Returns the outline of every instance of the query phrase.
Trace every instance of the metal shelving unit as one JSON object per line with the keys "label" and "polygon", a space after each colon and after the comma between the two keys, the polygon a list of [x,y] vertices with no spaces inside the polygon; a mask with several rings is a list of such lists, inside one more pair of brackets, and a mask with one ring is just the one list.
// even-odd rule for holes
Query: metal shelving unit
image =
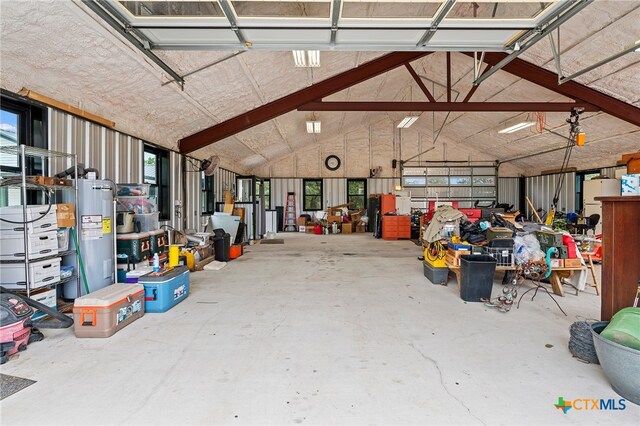
{"label": "metal shelving unit", "polygon": [[[14,146],[0,146],[0,152],[6,154],[13,154],[20,157],[20,173],[3,173],[0,178],[3,187],[21,188],[21,200],[23,216],[23,221],[27,222],[28,215],[27,213],[28,205],[27,190],[42,190],[42,186],[46,186],[51,192],[50,197],[54,197],[50,202],[55,204],[56,191],[74,191],[74,205],[75,229],[78,229],[78,217],[76,209],[78,198],[78,192],[76,180],[72,180],[72,186],[58,185],[39,185],[29,181],[27,175],[27,158],[40,158],[44,167],[46,160],[57,159],[70,159],[74,168],[75,176],[78,176],[77,155],[59,152],[23,145]],[[29,298],[31,294],[30,263],[60,257],[76,255],[76,265],[80,265],[77,250],[68,250],[49,256],[31,259],[29,255],[29,240],[30,236],[28,226],[23,225],[24,237],[24,259],[0,260],[0,263],[24,263],[25,270],[26,294]],[[80,273],[76,270],[72,276],[37,287],[40,288],[51,288],[75,280],[79,294],[80,290]]]}

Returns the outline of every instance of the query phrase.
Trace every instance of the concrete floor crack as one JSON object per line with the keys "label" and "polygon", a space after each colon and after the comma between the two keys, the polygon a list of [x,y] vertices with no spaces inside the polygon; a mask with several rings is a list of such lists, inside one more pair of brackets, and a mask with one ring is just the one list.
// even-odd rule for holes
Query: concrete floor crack
{"label": "concrete floor crack", "polygon": [[460,399],[450,392],[444,382],[442,372],[437,362],[432,358],[426,355],[420,350],[412,343],[407,343],[407,345],[413,349],[425,359],[433,364],[437,370],[439,375],[441,385],[445,392],[455,400],[462,406],[466,409],[468,413],[482,424],[486,426],[485,422],[474,414],[471,411],[467,405]]}

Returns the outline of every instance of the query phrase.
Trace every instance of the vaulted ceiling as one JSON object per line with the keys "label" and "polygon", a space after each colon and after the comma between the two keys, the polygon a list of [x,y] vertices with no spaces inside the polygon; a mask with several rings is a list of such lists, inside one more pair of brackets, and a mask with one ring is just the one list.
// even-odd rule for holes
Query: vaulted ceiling
{"label": "vaulted ceiling", "polygon": [[[322,51],[320,68],[295,68],[290,51],[156,51],[157,55],[182,76],[215,62],[219,62],[185,78],[184,90],[172,83],[166,74],[78,1],[8,1],[0,2],[0,53],[1,87],[14,92],[25,87],[114,121],[117,129],[166,147],[177,149],[177,142],[182,138],[378,57],[387,52]],[[221,157],[223,166],[244,173],[264,173],[284,159],[315,146],[330,147],[347,135],[357,133],[365,136],[371,146],[395,133],[395,126],[406,114],[395,112],[311,112],[293,111],[194,152],[199,159],[215,153]],[[537,133],[533,128],[510,134],[497,133],[507,124],[527,117],[528,113],[471,113],[423,112],[414,125],[399,136],[399,142],[420,140],[422,145],[433,142],[439,132],[431,159],[466,159],[470,157],[503,160],[562,146],[567,141],[553,132]],[[636,1],[596,1],[562,25],[560,35],[561,63],[564,76],[568,75],[621,50],[640,36],[640,3]],[[640,128],[602,112],[585,112],[580,120],[587,134],[587,146],[574,150],[572,166],[586,168],[614,165],[621,154],[640,150]],[[640,53],[630,53],[580,77],[576,81],[635,106],[640,106]],[[427,99],[403,66],[331,96],[324,100],[374,100],[421,101]],[[473,97],[473,101],[565,101],[569,99],[503,71],[499,71],[480,85]],[[413,67],[437,99],[445,97],[446,75],[445,53],[437,52],[412,62]],[[452,56],[453,100],[463,98],[472,87],[474,61],[467,55],[455,52]],[[533,173],[560,166],[563,154],[556,152],[510,163],[509,173]],[[556,72],[550,42],[545,38],[521,55],[522,59]],[[546,128],[562,135],[568,134],[567,113],[546,113]],[[306,134],[305,121],[312,117],[322,120],[322,134]],[[410,148],[401,156],[408,159]]]}

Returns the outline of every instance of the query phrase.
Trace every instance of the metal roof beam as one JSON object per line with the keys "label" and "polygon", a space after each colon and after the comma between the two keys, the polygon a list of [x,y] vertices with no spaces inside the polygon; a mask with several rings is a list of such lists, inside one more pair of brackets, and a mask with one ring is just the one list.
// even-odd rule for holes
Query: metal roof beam
{"label": "metal roof beam", "polygon": [[355,111],[361,112],[366,111],[401,112],[417,111],[472,112],[567,112],[577,107],[590,112],[596,112],[600,110],[597,106],[582,102],[461,102],[384,102],[332,101],[328,102],[314,101],[298,107],[298,111],[328,111],[332,112]]}
{"label": "metal roof beam", "polygon": [[[569,81],[561,85],[558,84],[557,74],[522,59],[516,58],[502,68],[502,70],[523,79],[569,98],[596,106],[603,112],[640,127],[640,108],[581,84],[574,81]],[[498,52],[486,52],[484,62],[494,67],[508,55]],[[462,53],[472,57],[473,53]]]}
{"label": "metal roof beam", "polygon": [[264,105],[203,130],[180,140],[179,147],[181,153],[189,153],[267,121],[286,113],[294,110],[303,105],[330,95],[379,75],[427,55],[432,52],[394,52],[380,57],[347,71],[341,73]]}

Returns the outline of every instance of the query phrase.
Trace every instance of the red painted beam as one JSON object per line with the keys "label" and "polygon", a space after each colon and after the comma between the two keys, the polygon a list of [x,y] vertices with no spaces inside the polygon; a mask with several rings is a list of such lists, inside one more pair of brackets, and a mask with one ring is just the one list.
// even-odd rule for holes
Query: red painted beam
{"label": "red painted beam", "polygon": [[282,115],[310,102],[333,94],[427,55],[433,52],[393,52],[305,88],[235,117],[217,124],[180,140],[179,149],[181,153],[189,153]]}
{"label": "red painted beam", "polygon": [[405,63],[405,66],[411,75],[430,102],[436,102],[435,98],[432,95],[422,80],[415,71],[409,63]]}
{"label": "red painted beam", "polygon": [[[640,108],[579,83],[570,81],[558,86],[558,78],[557,74],[521,59],[517,58],[505,66],[501,70],[521,78],[557,93],[576,100],[586,102],[597,107],[603,112],[640,127]],[[499,52],[485,52],[484,62],[493,67],[504,58],[507,54]],[[472,52],[460,52],[472,57]]]}
{"label": "red painted beam", "polygon": [[595,112],[601,109],[587,103],[559,102],[552,103],[538,102],[436,102],[339,102],[324,102],[314,101],[298,107],[298,111],[334,111],[338,112],[351,111],[388,111],[397,112],[420,111],[487,112],[570,112],[574,107],[584,107],[586,111]]}

